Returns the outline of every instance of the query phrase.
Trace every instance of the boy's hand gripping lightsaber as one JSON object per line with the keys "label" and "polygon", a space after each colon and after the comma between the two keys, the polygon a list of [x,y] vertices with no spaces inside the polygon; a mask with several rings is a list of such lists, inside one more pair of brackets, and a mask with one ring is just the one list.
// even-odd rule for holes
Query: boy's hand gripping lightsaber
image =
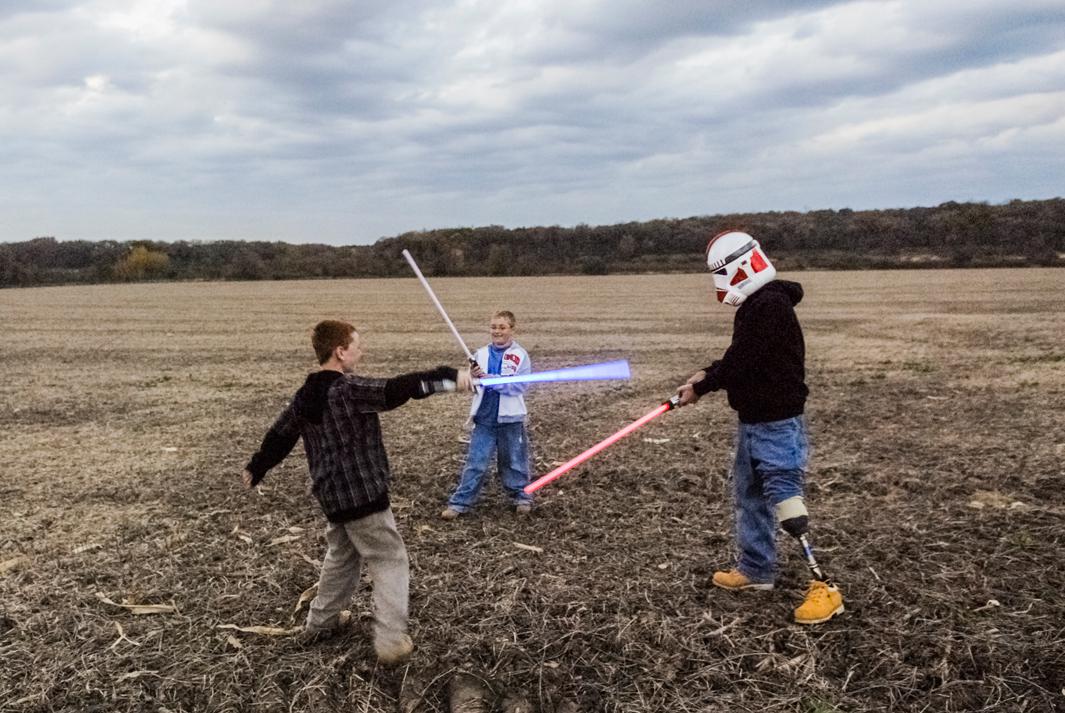
{"label": "boy's hand gripping lightsaber", "polygon": [[411,267],[432,301],[450,329],[456,340],[460,345],[471,364],[476,364],[475,359],[463,340],[424,276],[409,251],[405,249],[401,253]]}
{"label": "boy's hand gripping lightsaber", "polygon": [[530,494],[563,475],[570,470],[662,414],[677,407],[679,403],[680,397],[675,395],[652,411],[595,445],[523,488],[524,492]]}

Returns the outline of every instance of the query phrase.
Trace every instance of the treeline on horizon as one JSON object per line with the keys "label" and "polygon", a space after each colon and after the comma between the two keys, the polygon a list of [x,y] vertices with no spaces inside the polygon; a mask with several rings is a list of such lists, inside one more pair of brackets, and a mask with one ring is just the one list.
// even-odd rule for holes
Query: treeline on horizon
{"label": "treeline on horizon", "polygon": [[779,269],[873,269],[1065,265],[1065,198],[1034,201],[1015,200],[1003,205],[947,202],[936,207],[857,211],[768,212],[665,219],[600,226],[508,228],[495,226],[410,232],[361,247],[257,241],[63,241],[44,236],[23,242],[0,244],[0,287],[163,280],[258,280],[410,276],[400,251],[409,248],[425,274],[437,276],[479,276],[685,272],[700,270],[707,239],[723,229],[742,229],[759,239]]}

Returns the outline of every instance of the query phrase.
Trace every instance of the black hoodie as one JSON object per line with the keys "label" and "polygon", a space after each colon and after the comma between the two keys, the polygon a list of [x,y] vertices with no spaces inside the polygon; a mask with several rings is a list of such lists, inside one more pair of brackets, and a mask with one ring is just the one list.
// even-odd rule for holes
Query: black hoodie
{"label": "black hoodie", "polygon": [[722,358],[705,368],[707,378],[693,385],[698,395],[721,389],[726,389],[730,406],[737,411],[742,423],[771,422],[803,414],[808,389],[804,382],[804,337],[794,308],[803,298],[803,289],[799,283],[775,279],[755,292],[740,305],[735,315],[732,341]]}

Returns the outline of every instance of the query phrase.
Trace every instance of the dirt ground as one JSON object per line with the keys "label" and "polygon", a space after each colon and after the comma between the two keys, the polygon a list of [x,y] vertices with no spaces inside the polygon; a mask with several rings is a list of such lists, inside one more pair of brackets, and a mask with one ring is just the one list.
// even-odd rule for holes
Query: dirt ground
{"label": "dirt ground", "polygon": [[[710,586],[712,571],[732,563],[728,468],[735,421],[720,394],[660,418],[543,490],[532,518],[517,520],[493,482],[476,512],[450,524],[437,517],[463,461],[467,397],[452,395],[411,403],[382,417],[394,476],[393,503],[412,564],[413,663],[396,671],[376,667],[367,635],[370,602],[366,585],[353,601],[354,633],[304,648],[296,640],[231,627],[291,629],[304,619],[300,595],[316,581],[323,519],[308,493],[301,447],[252,494],[239,487],[239,472],[277,413],[314,364],[308,330],[321,317],[348,318],[359,326],[367,354],[360,372],[382,376],[462,360],[460,351],[415,280],[94,286],[0,291],[0,664],[0,711],[446,711],[451,682],[468,673],[489,691],[485,710],[568,711],[1065,711],[1065,480],[1065,270],[1028,270],[793,273],[807,291],[798,311],[806,332],[812,455],[807,492],[815,547],[846,595],[846,614],[808,629],[790,622],[808,576],[795,545],[781,538],[784,563],[776,591],[738,596]],[[472,347],[483,343],[492,308],[510,308],[537,370],[622,358],[630,360],[634,378],[627,382],[537,386],[528,395],[536,475],[545,472],[647,412],[728,345],[733,311],[710,302],[708,275],[433,280],[438,294]],[[158,613],[138,613],[127,605],[162,605]]]}

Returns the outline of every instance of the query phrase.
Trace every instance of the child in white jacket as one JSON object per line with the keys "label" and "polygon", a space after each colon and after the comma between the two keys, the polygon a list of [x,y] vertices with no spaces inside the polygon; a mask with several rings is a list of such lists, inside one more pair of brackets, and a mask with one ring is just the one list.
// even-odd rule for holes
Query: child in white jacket
{"label": "child in white jacket", "polygon": [[[477,386],[469,415],[474,424],[465,466],[461,474],[459,482],[441,515],[444,520],[453,520],[476,505],[493,453],[497,454],[497,467],[502,486],[512,500],[518,515],[528,515],[532,509],[532,497],[522,490],[529,482],[529,444],[525,421],[527,413],[523,394],[527,384],[508,384],[485,387]],[[513,312],[504,310],[494,313],[490,323],[490,343],[476,351],[477,368],[473,369],[473,376],[529,374],[532,370],[529,354],[513,338],[516,321]]]}

